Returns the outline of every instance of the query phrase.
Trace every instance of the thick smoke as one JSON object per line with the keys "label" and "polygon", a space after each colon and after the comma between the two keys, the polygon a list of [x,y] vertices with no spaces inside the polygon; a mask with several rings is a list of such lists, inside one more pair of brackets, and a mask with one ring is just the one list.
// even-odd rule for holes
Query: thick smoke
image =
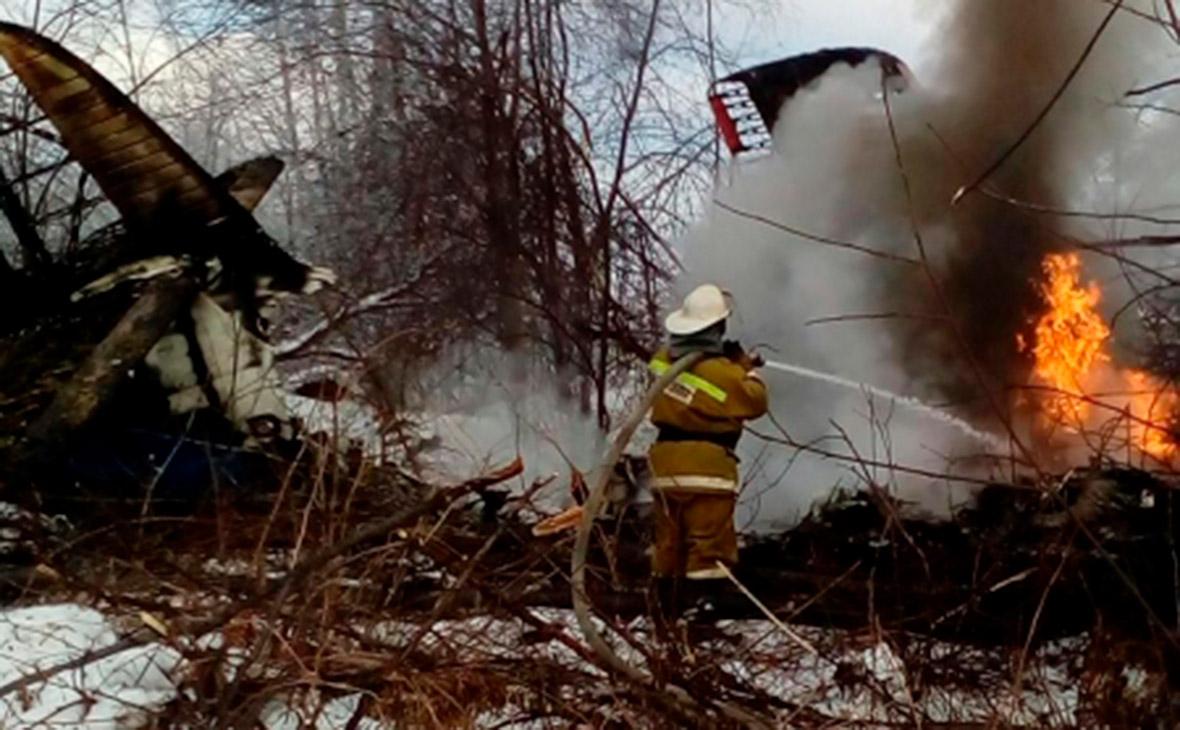
{"label": "thick smoke", "polygon": [[[1045,253],[1070,245],[1070,232],[1089,238],[1089,232],[1023,206],[997,200],[987,192],[1029,204],[1060,210],[1116,206],[1117,200],[1097,200],[1092,193],[1111,157],[1136,136],[1133,115],[1115,105],[1162,49],[1151,40],[1163,37],[1158,28],[1121,12],[1107,28],[1084,65],[1046,117],[983,186],[952,208],[949,202],[958,188],[973,181],[1018,140],[1058,91],[1111,8],[1104,2],[998,0],[994,2],[960,2],[952,4],[935,35],[939,48],[937,64],[919,79],[923,87],[912,113],[903,117],[900,141],[909,175],[915,186],[915,212],[921,232],[931,238],[931,248],[947,298],[946,307],[932,296],[922,274],[911,271],[883,279],[882,298],[905,310],[951,315],[960,328],[908,327],[906,353],[911,372],[977,415],[989,413],[989,402],[1007,402],[1005,386],[1026,381],[1029,362],[1017,347],[1014,333],[1026,332],[1042,306],[1032,282],[1040,278]],[[983,386],[993,389],[993,399],[984,399]]]}
{"label": "thick smoke", "polygon": [[[961,2],[922,5],[936,29],[927,67],[915,68],[915,87],[889,98],[911,199],[907,199],[882,103],[880,72],[870,64],[854,69],[840,65],[787,103],[776,126],[774,155],[724,171],[715,196],[721,201],[687,237],[683,289],[708,280],[732,289],[738,300],[737,328],[748,345],[766,341],[778,349],[768,356],[948,405],[992,429],[1002,419],[992,406],[1018,403],[1011,387],[1027,381],[1029,362],[1015,342],[1041,311],[1035,285],[1045,253],[1111,233],[1097,220],[1046,215],[975,192],[952,207],[955,190],[974,179],[1020,137],[1057,91],[1111,6],[1103,2],[1075,0]],[[1134,177],[1127,156],[1145,155],[1155,130],[1117,103],[1127,89],[1160,73],[1161,44],[1167,40],[1159,26],[1120,12],[1047,118],[984,185],[990,192],[1046,208],[1122,211],[1158,181]],[[939,470],[981,448],[920,415],[896,409],[886,427],[872,427],[890,404],[789,376],[769,374],[774,411],[797,441],[818,439],[837,452],[846,433],[861,456]],[[805,508],[837,483],[860,485],[869,479],[903,487],[903,495],[935,509],[952,497],[948,486],[879,470],[871,474],[781,448],[766,449],[752,471],[787,475],[747,508],[768,520]],[[938,288],[922,268],[812,240],[733,213],[730,207],[828,238],[915,259],[914,224],[926,247]]]}

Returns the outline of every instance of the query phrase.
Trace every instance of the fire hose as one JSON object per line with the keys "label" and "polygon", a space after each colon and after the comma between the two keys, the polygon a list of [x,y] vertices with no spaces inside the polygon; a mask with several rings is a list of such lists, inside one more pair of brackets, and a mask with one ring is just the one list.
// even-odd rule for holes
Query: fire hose
{"label": "fire hose", "polygon": [[[892,404],[941,422],[954,428],[963,434],[993,450],[1003,452],[1009,445],[1007,440],[994,434],[979,430],[969,423],[946,410],[924,402],[914,397],[901,395],[879,387],[845,378],[835,374],[817,370],[790,363],[759,358],[756,365],[791,375],[836,385],[843,388],[857,391],[865,396],[885,400]],[[538,537],[556,534],[576,527],[585,511],[582,505],[576,505],[560,513],[545,519],[534,525],[532,532]],[[613,468],[613,461],[607,468]]]}
{"label": "fire hose", "polygon": [[[619,430],[595,477],[581,511],[571,563],[571,598],[578,625],[587,643],[599,658],[614,671],[636,682],[651,684],[653,679],[649,673],[624,661],[605,640],[592,620],[591,607],[586,589],[586,562],[593,526],[603,506],[610,477],[628,444],[656,398],[675,378],[701,360],[704,355],[699,352],[681,357],[656,379]],[[882,397],[951,423],[969,435],[991,444],[999,442],[997,437],[978,431],[965,422],[944,411],[917,400],[833,375],[785,363],[766,360],[763,364],[769,368],[831,383]],[[729,718],[747,727],[767,727],[762,720],[731,703],[715,702],[713,706]],[[679,705],[695,708],[703,704],[692,698],[682,687],[668,685],[663,688],[669,699]],[[561,529],[556,522],[553,531]]]}
{"label": "fire hose", "polygon": [[[644,397],[621,427],[596,476],[582,510],[571,561],[571,598],[578,624],[585,640],[599,658],[614,671],[634,681],[644,684],[652,684],[653,678],[649,673],[624,661],[605,640],[592,620],[591,609],[586,589],[586,561],[594,523],[603,506],[610,476],[637,428],[643,420],[655,399],[674,379],[701,359],[704,354],[698,352],[681,357],[650,386]],[[767,728],[766,722],[727,701],[710,703],[727,717],[747,727]],[[668,685],[662,688],[669,700],[678,705],[696,709],[703,705],[682,688],[675,685]]]}

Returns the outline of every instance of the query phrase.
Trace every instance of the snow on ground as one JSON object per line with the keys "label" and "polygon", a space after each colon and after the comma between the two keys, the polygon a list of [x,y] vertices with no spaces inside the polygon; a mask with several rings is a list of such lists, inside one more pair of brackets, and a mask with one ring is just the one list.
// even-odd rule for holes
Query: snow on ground
{"label": "snow on ground", "polygon": [[[149,723],[153,714],[177,696],[175,681],[181,662],[180,654],[169,648],[154,643],[124,651],[80,668],[62,672],[30,685],[25,692],[14,692],[0,698],[0,728],[56,728],[65,727],[93,730],[143,727]],[[95,609],[73,604],[58,604],[6,610],[0,613],[0,685],[114,644],[118,638],[109,620]]]}
{"label": "snow on ground", "polygon": [[[1082,647],[1080,637],[1055,643],[1030,659],[1019,688],[996,693],[996,682],[983,683],[989,690],[919,683],[911,675],[902,656],[888,641],[813,627],[792,628],[821,651],[812,655],[768,621],[717,621],[721,635],[702,643],[710,659],[721,657],[720,670],[780,700],[850,722],[893,723],[916,719],[949,723],[1001,721],[1007,726],[1069,726],[1076,720],[1078,692],[1066,670],[1051,660],[1062,648],[1073,654]],[[73,670],[63,672],[0,699],[0,727],[105,729],[144,727],[153,715],[175,698],[183,664],[179,653],[159,644],[131,649]],[[537,632],[518,621],[482,616],[423,625],[389,620],[363,630],[392,647],[415,648],[454,662],[476,666],[520,659],[540,659],[599,675],[551,631]],[[111,621],[100,612],[80,605],[62,604],[9,610],[0,614],[0,685],[86,654],[118,640]],[[361,695],[308,691],[271,699],[258,719],[265,730],[311,727],[327,729],[345,726],[357,712]],[[510,700],[504,707],[487,709],[476,718],[475,727],[537,727],[535,719],[513,722],[530,714]],[[581,640],[572,611],[540,608],[532,612],[538,621],[577,641]],[[968,647],[930,642],[925,656],[975,666],[979,660]],[[643,618],[630,622],[628,633],[642,637],[649,633]],[[214,649],[222,637],[213,633],[197,643]],[[379,730],[386,725],[367,718],[356,727]],[[640,663],[638,652],[622,650],[627,662]]]}
{"label": "snow on ground", "polygon": [[[955,687],[917,686],[901,656],[886,640],[865,641],[847,632],[799,625],[790,628],[820,650],[819,655],[808,654],[767,620],[717,621],[716,625],[728,638],[706,642],[709,656],[726,657],[720,669],[781,700],[851,722],[905,723],[919,717],[926,721],[950,723],[982,723],[1001,718],[1005,726],[1060,727],[1074,726],[1079,693],[1065,670],[1050,659],[1064,649],[1079,649],[1080,637],[1051,643],[1029,660],[1020,689],[996,694],[992,682],[990,691]],[[396,647],[412,642],[423,651],[446,654],[450,661],[476,664],[523,657],[544,658],[563,666],[582,665],[580,657],[560,641],[533,643],[526,639],[529,627],[514,621],[483,616],[460,620],[439,621],[425,631],[416,624],[386,621],[373,628],[380,640]],[[537,609],[532,614],[580,642],[582,638],[571,610]],[[931,659],[952,658],[969,667],[980,661],[975,649],[933,641],[927,653]],[[496,725],[515,714],[510,707],[484,712],[476,727]],[[616,649],[629,663],[640,663],[639,653],[616,642]],[[638,618],[626,628],[634,636],[647,634],[646,621]]]}
{"label": "snow on ground", "polygon": [[[258,566],[252,561],[239,558],[230,558],[208,557],[201,565],[201,570],[205,575],[224,577],[256,577],[258,573]],[[268,580],[277,580],[286,576],[294,557],[290,551],[273,549],[267,551],[264,557],[265,567],[260,574]]]}
{"label": "snow on ground", "polygon": [[[799,652],[796,645],[778,629],[765,621],[719,621],[717,627],[741,638],[741,657],[726,662],[724,669],[731,674],[776,697],[836,717],[868,722],[902,722],[916,718],[941,723],[983,723],[1000,718],[1005,726],[1040,727],[1065,727],[1074,725],[1079,692],[1063,668],[1050,659],[1066,648],[1080,648],[1077,637],[1049,643],[1030,658],[1020,690],[995,694],[995,684],[984,682],[989,690],[935,686],[917,687],[907,666],[894,647],[884,640],[859,644],[844,632],[813,627],[795,626],[791,629],[821,649],[818,656]],[[926,656],[932,659],[952,659],[967,668],[982,663],[977,649],[941,642],[930,642]],[[823,646],[835,644],[835,650],[823,651]]]}

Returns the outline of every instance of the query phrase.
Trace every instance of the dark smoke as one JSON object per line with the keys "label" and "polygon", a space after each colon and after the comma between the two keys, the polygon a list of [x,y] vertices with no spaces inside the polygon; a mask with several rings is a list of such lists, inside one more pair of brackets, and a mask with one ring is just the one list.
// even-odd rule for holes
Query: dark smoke
{"label": "dark smoke", "polygon": [[[937,33],[938,67],[923,81],[929,92],[917,115],[903,119],[901,142],[909,175],[915,186],[919,230],[931,238],[950,314],[958,325],[957,333],[949,327],[905,326],[901,334],[911,374],[977,416],[989,411],[980,386],[995,390],[994,403],[1008,402],[1005,386],[1026,382],[1030,361],[1017,347],[1015,333],[1027,331],[1042,309],[1034,282],[1040,278],[1044,255],[1067,244],[1058,221],[994,199],[978,190],[953,207],[949,204],[957,188],[973,180],[1021,136],[1059,89],[1111,7],[1103,2],[1082,0],[964,0],[951,4]],[[1072,208],[1107,153],[1121,140],[1110,137],[1114,101],[1129,87],[1143,36],[1155,32],[1149,25],[1122,13],[1106,30],[1083,68],[1040,125],[984,186],[1009,198],[1058,209]],[[912,272],[882,279],[881,297],[900,310],[946,314],[924,277]]]}

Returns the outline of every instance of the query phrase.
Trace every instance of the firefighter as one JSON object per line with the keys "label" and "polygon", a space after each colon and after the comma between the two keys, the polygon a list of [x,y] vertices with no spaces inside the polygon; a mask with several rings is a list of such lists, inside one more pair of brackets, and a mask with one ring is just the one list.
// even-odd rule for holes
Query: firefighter
{"label": "firefighter", "polygon": [[705,357],[673,381],[654,401],[650,418],[659,434],[649,453],[654,499],[654,544],[652,554],[652,573],[658,578],[684,578],[694,582],[726,577],[718,563],[734,567],[739,556],[733,515],[740,483],[735,450],[745,422],[767,413],[767,389],[755,369],[761,364],[760,358],[743,350],[736,342],[723,340],[731,307],[728,295],[715,285],[705,283],[688,294],[681,307],[664,320],[670,341],[651,361],[651,370],[658,375],[683,355],[702,351]]}

